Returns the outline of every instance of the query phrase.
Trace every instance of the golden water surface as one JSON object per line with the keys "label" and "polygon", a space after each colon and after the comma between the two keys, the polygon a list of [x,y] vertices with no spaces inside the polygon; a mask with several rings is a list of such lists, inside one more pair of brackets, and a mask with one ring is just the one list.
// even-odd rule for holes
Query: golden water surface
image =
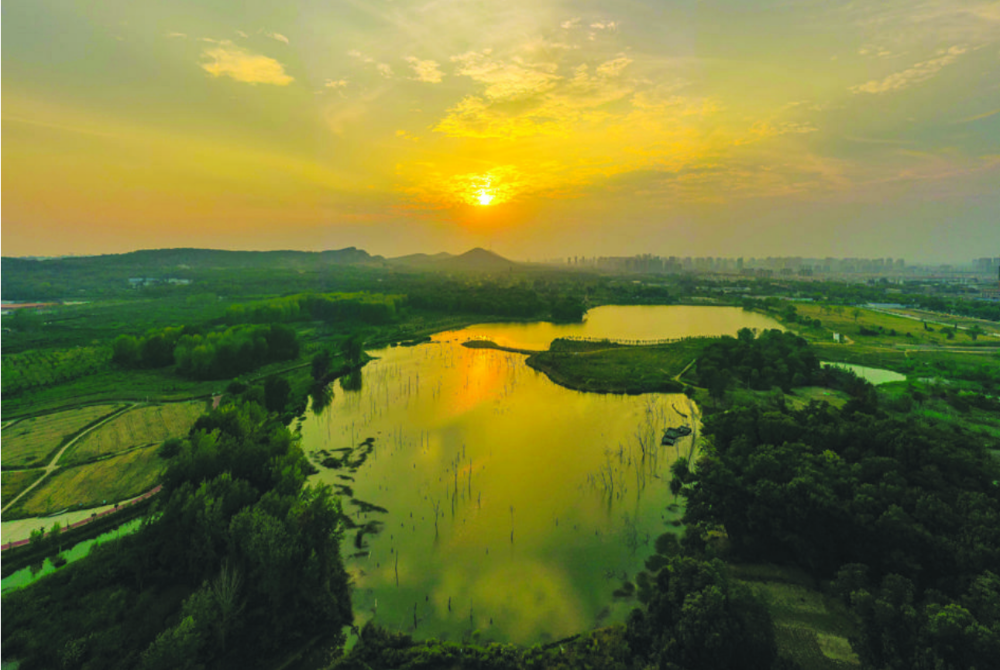
{"label": "golden water surface", "polygon": [[[459,346],[471,336],[484,336],[509,346],[541,348],[566,333],[598,337],[667,338],[695,334],[733,334],[741,327],[776,327],[776,323],[737,309],[685,307],[605,307],[592,311],[583,327],[546,324],[485,325],[438,335],[431,344],[370,352],[379,358],[365,366],[360,391],[346,391],[336,385],[331,405],[318,414],[310,413],[303,426],[303,447],[315,462],[323,459],[319,451],[350,447],[374,437],[374,452],[355,473],[323,468],[314,480],[349,486],[354,498],[387,509],[365,513],[345,494],[343,507],[359,525],[377,519],[385,526],[355,547],[355,531],[348,531],[342,549],[355,583],[354,608],[361,620],[372,619],[420,637],[468,637],[525,643],[555,639],[624,618],[636,602],[611,595],[625,580],[634,580],[658,535],[681,530],[673,524],[683,512],[668,489],[669,465],[680,455],[689,455],[697,435],[697,407],[681,394],[622,396],[582,393],[563,388],[524,364],[524,355]],[[670,448],[659,445],[665,427],[690,424],[696,433]]]}

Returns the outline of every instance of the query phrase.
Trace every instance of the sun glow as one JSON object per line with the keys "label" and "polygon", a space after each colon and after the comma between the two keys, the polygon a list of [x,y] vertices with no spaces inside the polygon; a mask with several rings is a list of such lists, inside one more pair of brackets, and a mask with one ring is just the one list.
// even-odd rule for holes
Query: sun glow
{"label": "sun glow", "polygon": [[486,206],[490,205],[493,200],[495,196],[491,193],[481,189],[477,196],[478,204],[482,206]]}

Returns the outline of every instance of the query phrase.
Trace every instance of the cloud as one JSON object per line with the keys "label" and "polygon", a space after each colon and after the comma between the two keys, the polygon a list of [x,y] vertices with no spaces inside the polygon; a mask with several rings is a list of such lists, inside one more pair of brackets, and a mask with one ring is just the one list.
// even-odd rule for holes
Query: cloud
{"label": "cloud", "polygon": [[433,130],[454,137],[513,139],[538,135],[562,133],[559,123],[551,119],[537,118],[531,113],[511,115],[492,107],[489,101],[477,96],[468,96],[447,110],[447,114]]}
{"label": "cloud", "polygon": [[609,30],[613,31],[617,29],[619,25],[618,22],[613,21],[601,22],[603,21],[598,21],[590,24],[590,28],[598,30]]}
{"label": "cloud", "polygon": [[863,56],[873,56],[882,58],[900,54],[895,54],[887,48],[875,46],[867,46],[859,49],[857,53]]}
{"label": "cloud", "polygon": [[935,58],[918,63],[907,69],[888,76],[880,80],[872,80],[863,84],[850,87],[851,91],[856,94],[861,93],[880,94],[904,89],[932,78],[945,67],[953,63],[963,54],[967,51],[964,47],[954,46],[946,50],[940,50]]}
{"label": "cloud", "polygon": [[560,24],[561,28],[568,30],[572,29],[579,26],[582,18],[576,17],[565,21]]}
{"label": "cloud", "polygon": [[[817,132],[818,128],[809,123],[805,123],[788,121],[777,121],[773,122],[759,121],[753,124],[750,129],[750,136],[749,141],[760,139],[765,139],[790,134],[804,134]],[[737,142],[744,143],[747,141]]]}
{"label": "cloud", "polygon": [[598,75],[606,77],[615,77],[619,75],[624,68],[633,62],[633,60],[625,56],[621,56],[617,58],[603,63],[597,67],[597,71]]}
{"label": "cloud", "polygon": [[327,79],[324,84],[324,87],[334,89],[342,88],[347,86],[349,82],[345,79],[341,79],[337,80]]}
{"label": "cloud", "polygon": [[995,115],[1000,114],[1000,108],[986,112],[961,119],[957,121],[953,122],[954,125],[968,123],[980,120],[991,117]]}
{"label": "cloud", "polygon": [[187,38],[187,34],[178,32],[169,32],[164,35],[168,38],[185,39]]}
{"label": "cloud", "polygon": [[284,43],[289,45],[289,39],[285,35],[278,33],[268,33],[267,36],[273,39]]}
{"label": "cloud", "polygon": [[237,30],[234,32],[236,32],[238,36],[244,39],[248,39],[249,35],[245,32],[241,30]]}
{"label": "cloud", "polygon": [[557,63],[545,60],[530,61],[518,56],[505,59],[493,55],[490,50],[470,52],[451,58],[458,65],[457,74],[469,77],[484,87],[480,92],[465,97],[449,109],[434,130],[456,137],[511,139],[533,136],[567,135],[576,124],[601,122],[610,113],[605,106],[628,97],[634,90],[633,85],[620,77],[623,69],[633,62],[631,58],[621,56],[599,64],[593,72],[586,63],[573,67],[572,76],[560,75]]}
{"label": "cloud", "polygon": [[557,68],[556,63],[544,63],[530,64],[516,57],[508,61],[493,58],[489,49],[481,52],[471,52],[451,57],[452,61],[458,64],[457,74],[469,77],[475,81],[486,85],[485,96],[493,101],[515,101],[533,97],[552,89],[561,77],[553,73]]}
{"label": "cloud", "polygon": [[201,56],[211,61],[202,63],[201,67],[214,77],[227,76],[237,81],[253,84],[262,83],[283,86],[290,84],[295,79],[285,73],[283,65],[276,60],[266,56],[255,54],[234,45],[228,41],[221,41],[214,47],[206,49]]}
{"label": "cloud", "polygon": [[374,65],[379,74],[386,78],[391,78],[393,74],[391,66],[385,63],[379,63],[376,59],[361,52],[355,49],[351,49],[347,53],[349,56],[358,60],[365,64]]}
{"label": "cloud", "polygon": [[428,83],[441,83],[444,74],[439,70],[439,65],[436,61],[430,60],[422,60],[413,56],[409,56],[404,59],[412,68],[416,76],[410,78],[418,81]]}

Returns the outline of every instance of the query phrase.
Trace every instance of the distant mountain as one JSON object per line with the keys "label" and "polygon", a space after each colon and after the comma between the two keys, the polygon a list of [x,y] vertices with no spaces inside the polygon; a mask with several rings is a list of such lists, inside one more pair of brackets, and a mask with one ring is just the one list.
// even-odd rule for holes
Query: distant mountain
{"label": "distant mountain", "polygon": [[266,251],[236,251],[188,248],[174,249],[145,250],[116,255],[97,257],[104,263],[110,265],[140,267],[152,267],[164,269],[186,267],[203,269],[212,268],[262,267],[273,268],[306,268],[321,265],[363,263],[375,259],[370,254],[353,246],[344,249],[315,252],[288,250]]}
{"label": "distant mountain", "polygon": [[437,268],[444,270],[488,272],[510,270],[520,265],[493,252],[477,247],[457,256],[445,259],[436,264]]}

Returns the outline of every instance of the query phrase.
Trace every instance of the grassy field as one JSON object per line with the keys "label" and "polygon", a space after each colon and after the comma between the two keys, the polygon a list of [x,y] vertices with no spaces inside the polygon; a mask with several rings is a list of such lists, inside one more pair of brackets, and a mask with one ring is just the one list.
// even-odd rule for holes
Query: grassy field
{"label": "grassy field", "polygon": [[48,478],[5,514],[5,518],[12,519],[43,515],[69,508],[87,508],[120,501],[140,494],[155,487],[167,463],[157,455],[157,446],[135,450],[91,464],[60,469]]}
{"label": "grassy field", "polygon": [[552,350],[532,355],[527,360],[528,365],[546,374],[556,383],[574,389],[594,392],[619,393],[680,392],[684,384],[676,379],[712,340],[708,338],[692,338],[669,344],[650,346],[628,346],[589,342],[556,342]]}
{"label": "grassy field", "polygon": [[169,438],[186,436],[198,417],[206,410],[206,402],[193,401],[137,408],[124,413],[92,431],[78,441],[59,462],[64,465],[73,465],[90,461],[98,457],[123,451],[134,447],[152,444],[158,445]]}
{"label": "grassy field", "polygon": [[[842,333],[855,342],[883,345],[948,345],[969,344],[973,341],[960,330],[951,341],[947,337],[947,331],[939,326],[930,326],[934,331],[926,330],[920,321],[863,308],[843,307],[831,307],[807,303],[796,303],[795,307],[798,315],[821,321],[822,326],[818,331],[813,329],[804,329],[801,334],[809,339],[832,341],[832,332]],[[862,327],[871,330],[880,331],[878,335],[867,336],[859,334]],[[855,309],[858,313],[855,318]]]}
{"label": "grassy field", "polygon": [[67,439],[87,426],[121,408],[122,405],[105,404],[85,407],[22,420],[3,430],[1,435],[3,443],[1,463],[4,468],[22,468],[42,465],[46,465],[56,450],[64,444]]}
{"label": "grassy field", "polygon": [[855,364],[892,370],[909,376],[922,377],[942,377],[952,379],[965,379],[981,370],[990,370],[994,376],[1000,372],[1000,351],[985,349],[970,351],[956,351],[943,348],[919,350],[872,346],[867,344],[837,344],[824,342],[814,344],[818,355],[822,360]]}
{"label": "grassy field", "polygon": [[7,503],[18,495],[41,477],[43,473],[43,469],[36,469],[32,470],[6,471],[0,473],[0,506],[6,505]]}
{"label": "grassy field", "polygon": [[848,640],[856,631],[852,616],[842,603],[817,591],[810,578],[796,569],[765,565],[730,565],[733,575],[746,583],[760,595],[767,605],[775,624],[779,655],[794,660],[805,670],[845,670],[859,667],[860,663]]}
{"label": "grassy field", "polygon": [[904,309],[894,309],[888,310],[895,314],[906,316],[921,320],[925,320],[933,324],[937,323],[948,324],[956,324],[961,328],[967,328],[978,325],[985,333],[1000,333],[1000,325],[996,322],[964,316],[957,316],[913,308],[906,308]]}

